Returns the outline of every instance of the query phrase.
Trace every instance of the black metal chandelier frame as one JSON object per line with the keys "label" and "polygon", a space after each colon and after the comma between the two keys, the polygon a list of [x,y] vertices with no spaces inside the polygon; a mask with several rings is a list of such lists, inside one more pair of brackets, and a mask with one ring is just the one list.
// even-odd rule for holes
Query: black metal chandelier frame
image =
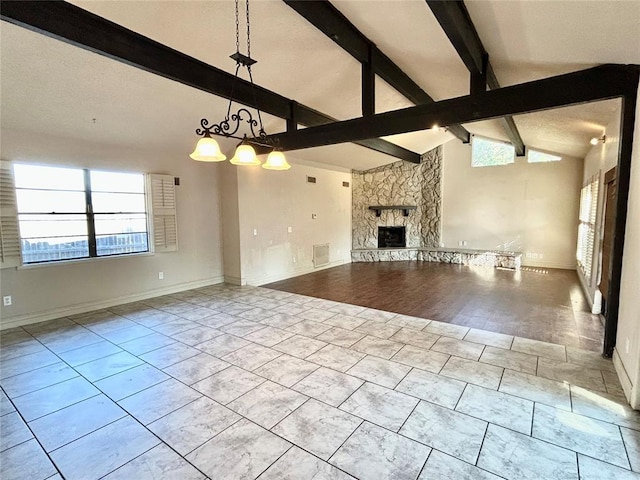
{"label": "black metal chandelier frame", "polygon": [[[229,57],[236,61],[236,66],[226,117],[217,124],[210,124],[209,120],[205,118],[201,119],[199,128],[195,131],[198,136],[209,137],[214,135],[241,140],[244,143],[271,148],[276,151],[279,147],[279,141],[268,136],[265,131],[262,122],[260,109],[257,101],[255,83],[254,85],[251,68],[258,61],[250,57],[250,33],[249,0],[246,0],[246,28],[247,55],[240,53],[239,12],[239,1],[235,0],[236,52]],[[232,106],[234,99],[234,88],[241,68],[246,68],[254,97],[254,107],[257,111],[257,119],[254,118],[252,113],[246,107],[240,107],[235,113],[231,113]],[[242,136],[236,135],[244,123],[248,124],[251,137],[250,139],[246,133]],[[256,127],[260,127],[256,133]]]}

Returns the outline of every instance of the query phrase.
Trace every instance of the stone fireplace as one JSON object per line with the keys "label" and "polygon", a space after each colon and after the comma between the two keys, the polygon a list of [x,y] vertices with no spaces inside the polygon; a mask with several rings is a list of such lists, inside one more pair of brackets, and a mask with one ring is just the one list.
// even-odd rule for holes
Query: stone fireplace
{"label": "stone fireplace", "polygon": [[[402,161],[365,171],[353,173],[352,249],[356,250],[361,249],[391,248],[412,248],[435,247],[440,246],[442,147],[438,147],[423,155],[421,163],[417,164]],[[381,236],[379,232],[380,227],[392,228],[405,227],[403,245],[382,247],[380,243]]]}
{"label": "stone fireplace", "polygon": [[378,226],[378,248],[402,248],[406,247],[406,226]]}
{"label": "stone fireplace", "polygon": [[353,172],[352,250],[351,257],[353,262],[410,261],[438,262],[504,268],[519,270],[521,261],[521,252],[476,250],[440,247],[441,201],[442,147],[437,147],[423,155],[420,164],[415,164],[401,161],[365,171]]}

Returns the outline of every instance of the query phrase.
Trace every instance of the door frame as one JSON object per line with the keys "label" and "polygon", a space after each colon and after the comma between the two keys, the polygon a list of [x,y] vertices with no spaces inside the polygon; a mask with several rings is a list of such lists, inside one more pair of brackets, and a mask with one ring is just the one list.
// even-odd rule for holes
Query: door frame
{"label": "door frame", "polygon": [[[611,243],[608,258],[608,264],[604,263],[605,248],[604,241],[606,233],[607,217],[607,208],[609,204],[609,184],[617,179],[617,166],[614,166],[604,174],[603,181],[603,198],[598,240],[599,250],[598,254],[599,266],[595,287],[602,295],[603,301],[605,299],[603,313],[608,308],[608,299],[609,291],[602,291],[601,286],[603,277],[607,276],[607,282],[610,282],[612,252]],[[615,220],[615,202],[613,208],[613,214]],[[617,181],[616,183],[616,199],[617,197]],[[615,224],[612,226],[615,228]]]}
{"label": "door frame", "polygon": [[[617,178],[616,216],[612,246],[608,296],[608,306],[605,315],[605,327],[603,349],[603,356],[610,358],[613,354],[616,343],[621,283],[623,256],[628,207],[628,203],[633,147],[633,143],[638,86],[637,85],[621,97],[621,116],[620,137],[617,168]],[[640,150],[640,145],[636,146]]]}

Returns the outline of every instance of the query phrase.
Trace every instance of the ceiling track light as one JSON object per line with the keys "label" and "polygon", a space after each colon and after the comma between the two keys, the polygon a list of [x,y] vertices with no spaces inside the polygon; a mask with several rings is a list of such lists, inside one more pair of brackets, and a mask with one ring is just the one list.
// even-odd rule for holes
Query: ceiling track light
{"label": "ceiling track light", "polygon": [[591,145],[595,146],[599,144],[599,143],[603,143],[603,145],[606,141],[606,135],[602,135],[602,137],[595,137],[591,138],[590,143]]}
{"label": "ceiling track light", "polygon": [[[268,147],[272,149],[262,167],[271,170],[287,170],[291,168],[280,148],[277,140],[267,135],[263,127],[260,110],[257,102],[256,87],[253,81],[251,67],[258,62],[250,57],[250,35],[249,0],[245,1],[246,8],[247,42],[247,55],[240,53],[239,10],[239,0],[235,0],[236,52],[229,57],[236,61],[236,68],[226,115],[223,120],[216,124],[210,125],[209,119],[203,118],[200,122],[200,128],[196,129],[196,134],[202,137],[198,142],[194,151],[189,155],[193,160],[207,162],[218,162],[225,161],[227,157],[221,152],[219,144],[212,135],[241,140],[230,163],[241,166],[256,166],[262,163],[257,157],[254,146]],[[241,68],[246,68],[254,97],[254,106],[257,111],[257,120],[249,110],[242,107],[232,114],[233,94],[238,75]],[[238,132],[244,124],[248,125],[248,135],[239,136]]]}

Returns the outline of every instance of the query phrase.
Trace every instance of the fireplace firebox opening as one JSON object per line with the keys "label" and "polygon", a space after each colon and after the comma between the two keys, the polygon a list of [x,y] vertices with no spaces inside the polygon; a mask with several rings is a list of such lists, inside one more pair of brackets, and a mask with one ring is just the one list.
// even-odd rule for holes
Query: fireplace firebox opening
{"label": "fireplace firebox opening", "polygon": [[384,226],[378,226],[378,248],[402,247],[406,247],[406,226],[394,226],[390,227]]}

